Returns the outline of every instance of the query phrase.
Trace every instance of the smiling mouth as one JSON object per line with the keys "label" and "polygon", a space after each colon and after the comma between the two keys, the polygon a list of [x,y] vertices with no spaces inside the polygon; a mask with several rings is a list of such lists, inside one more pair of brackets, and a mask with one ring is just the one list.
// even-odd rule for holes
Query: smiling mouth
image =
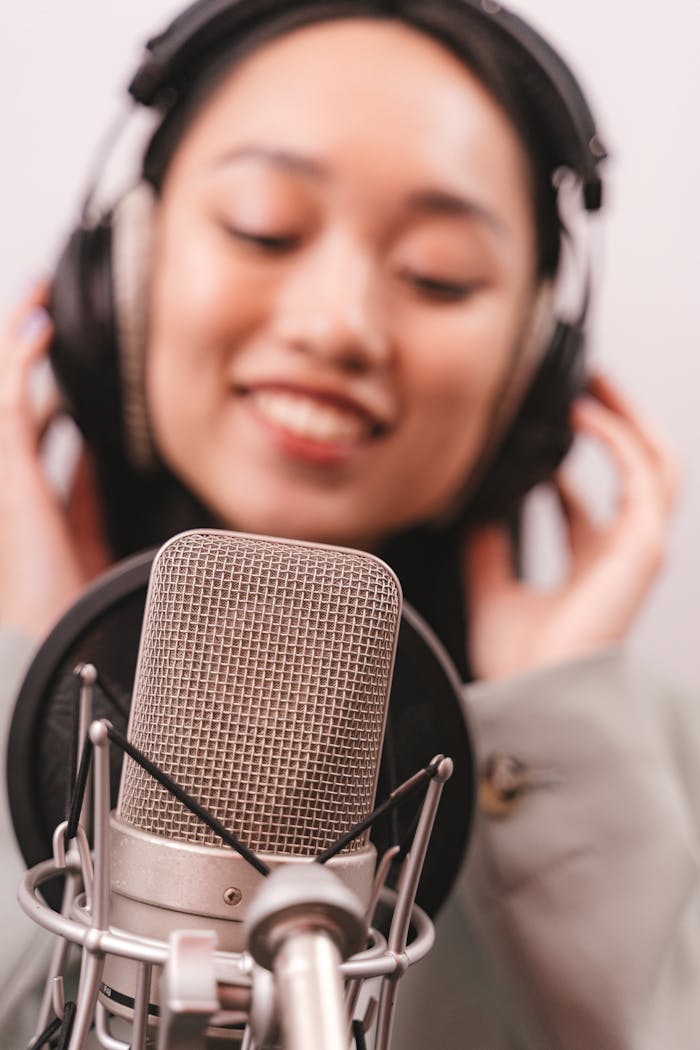
{"label": "smiling mouth", "polygon": [[383,429],[382,425],[360,410],[349,407],[324,398],[286,389],[257,388],[245,391],[257,413],[265,422],[295,437],[321,445],[334,446],[355,444],[377,436]]}

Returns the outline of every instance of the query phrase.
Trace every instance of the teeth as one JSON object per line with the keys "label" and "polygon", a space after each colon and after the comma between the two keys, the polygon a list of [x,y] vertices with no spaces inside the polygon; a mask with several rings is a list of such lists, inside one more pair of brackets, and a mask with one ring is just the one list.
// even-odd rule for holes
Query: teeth
{"label": "teeth", "polygon": [[297,435],[317,441],[331,443],[356,440],[368,435],[370,428],[368,421],[357,414],[327,403],[322,403],[308,396],[276,391],[255,391],[253,395],[257,410],[270,421]]}

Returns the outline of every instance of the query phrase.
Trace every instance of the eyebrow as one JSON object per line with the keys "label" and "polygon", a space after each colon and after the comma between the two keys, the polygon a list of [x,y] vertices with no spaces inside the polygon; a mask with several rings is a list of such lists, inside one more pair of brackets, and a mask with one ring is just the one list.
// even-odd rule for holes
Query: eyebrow
{"label": "eyebrow", "polygon": [[315,159],[281,149],[259,146],[245,146],[228,151],[217,159],[214,163],[214,167],[218,167],[247,160],[259,160],[296,173],[303,174],[315,179],[324,181],[329,178],[330,172],[325,166]]}
{"label": "eyebrow", "polygon": [[412,193],[405,204],[408,210],[420,212],[433,215],[472,219],[482,222],[499,235],[508,235],[509,231],[506,225],[495,213],[485,206],[472,199],[447,191],[428,189]]}
{"label": "eyebrow", "polygon": [[[448,191],[428,188],[411,193],[405,203],[406,211],[424,214],[478,220],[500,236],[507,236],[509,231],[505,223],[491,210],[473,199]],[[214,168],[248,160],[261,161],[296,174],[301,174],[318,181],[329,181],[331,173],[328,167],[314,158],[282,149],[262,146],[244,146],[226,152],[214,162]]]}

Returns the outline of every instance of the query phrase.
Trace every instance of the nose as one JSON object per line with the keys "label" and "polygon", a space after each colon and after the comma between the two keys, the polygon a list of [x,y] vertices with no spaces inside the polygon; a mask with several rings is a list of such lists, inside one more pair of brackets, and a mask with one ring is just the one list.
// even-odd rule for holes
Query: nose
{"label": "nose", "polygon": [[277,306],[277,333],[286,344],[296,350],[312,354],[332,366],[354,372],[386,367],[390,356],[389,339],[380,300],[379,282],[371,253],[348,236],[337,233],[302,251],[295,259],[282,286]]}

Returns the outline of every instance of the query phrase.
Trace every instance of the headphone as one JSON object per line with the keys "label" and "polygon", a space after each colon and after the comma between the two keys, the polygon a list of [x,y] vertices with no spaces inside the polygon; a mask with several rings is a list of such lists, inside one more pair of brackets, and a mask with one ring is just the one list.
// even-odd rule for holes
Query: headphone
{"label": "headphone", "polygon": [[[526,72],[522,87],[531,94],[565,176],[558,180],[557,199],[562,225],[560,262],[546,312],[547,335],[540,320],[536,325],[537,361],[519,405],[467,492],[465,517],[470,521],[504,517],[514,510],[531,487],[551,476],[572,443],[569,421],[571,401],[585,389],[584,330],[589,296],[590,266],[586,241],[591,218],[602,206],[601,164],[606,155],[585,98],[571,70],[549,44],[525,22],[493,0],[451,0],[450,17],[463,13],[503,40]],[[135,478],[137,488],[164,471],[152,449],[144,392],[145,304],[150,262],[149,239],[154,190],[143,180],[96,220],[90,214],[94,189],[89,191],[80,225],[71,233],[54,273],[51,308],[56,333],[49,356],[68,408],[88,441],[106,465],[99,476],[103,490],[110,485],[110,472]],[[275,33],[326,19],[366,14],[392,16],[425,29],[425,10],[432,10],[429,32],[454,46],[454,31],[433,12],[446,7],[424,0],[197,0],[146,45],[145,54],[128,87],[133,101],[166,120],[200,70],[233,46],[251,47]]]}

